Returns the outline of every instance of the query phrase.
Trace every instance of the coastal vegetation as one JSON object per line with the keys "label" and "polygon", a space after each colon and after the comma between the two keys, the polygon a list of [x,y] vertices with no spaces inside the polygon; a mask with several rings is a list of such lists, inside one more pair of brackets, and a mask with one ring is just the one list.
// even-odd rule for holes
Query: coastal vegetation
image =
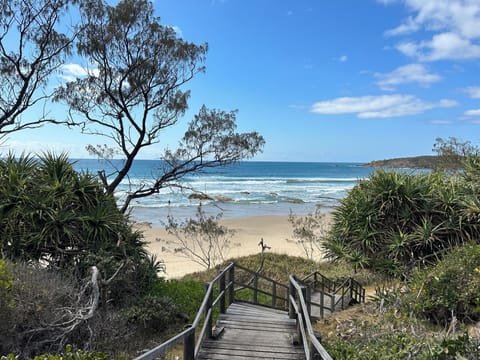
{"label": "coastal vegetation", "polygon": [[410,157],[406,157],[372,161],[362,165],[364,166],[395,169],[427,169],[452,171],[456,171],[463,168],[465,160],[479,154],[479,147],[468,141],[464,141],[454,137],[450,137],[445,139],[438,137],[435,142],[432,151],[437,155],[429,155]]}
{"label": "coastal vegetation", "polygon": [[[7,134],[48,124],[64,124],[107,139],[108,144],[88,145],[88,151],[107,162],[118,156],[125,161],[109,175],[103,170],[97,174],[77,173],[66,154],[5,154],[0,161],[0,354],[8,358],[97,359],[132,357],[182,328],[194,315],[203,297],[204,281],[211,278],[229,246],[229,231],[218,225],[218,219],[205,217],[200,211],[198,219],[179,224],[172,218],[168,228],[181,240],[179,251],[193,250],[190,241],[200,235],[202,261],[208,271],[168,282],[161,277],[164,263],[147,253],[142,233],[134,229],[127,213],[132,200],[158,193],[162,188],[185,188],[181,181],[186,174],[227,165],[253,156],[263,148],[264,138],[255,132],[237,133],[235,112],[201,107],[190,123],[175,150],[166,150],[161,157],[164,165],[148,183],[132,184],[124,199],[114,197],[119,184],[128,181],[132,163],[145,148],[160,141],[160,134],[178,123],[187,108],[190,93],[182,87],[202,71],[208,46],[186,42],[170,27],[161,25],[150,1],[121,0],[115,7],[102,0],[0,1],[0,136],[8,144]],[[335,279],[353,274],[363,285],[375,288],[371,302],[317,323],[329,351],[337,358],[368,359],[404,357],[421,359],[478,358],[478,334],[471,330],[480,319],[480,160],[476,146],[453,138],[436,140],[435,160],[429,168],[442,171],[420,174],[379,170],[356,186],[333,212],[333,226],[327,234],[321,226],[320,214],[291,219],[293,235],[308,259],[265,254],[235,260],[252,269],[261,263],[262,274],[284,283],[290,274],[302,275],[317,270]],[[83,75],[50,92],[49,81],[73,53],[91,66]],[[67,106],[69,118],[55,119],[45,112],[34,118],[22,115],[53,99]],[[79,13],[79,22],[67,27],[62,21],[67,10],[73,6]],[[319,262],[319,249],[323,249],[330,261]],[[402,167],[419,167],[407,162]],[[67,35],[59,29],[73,29]],[[9,47],[13,38],[20,43]]]}

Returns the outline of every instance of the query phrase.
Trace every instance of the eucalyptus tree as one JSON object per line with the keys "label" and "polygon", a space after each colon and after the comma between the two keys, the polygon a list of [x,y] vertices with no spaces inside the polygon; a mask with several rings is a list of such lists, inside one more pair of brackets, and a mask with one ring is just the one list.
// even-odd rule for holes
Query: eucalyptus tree
{"label": "eucalyptus tree", "polygon": [[[155,16],[152,2],[145,0],[122,0],[114,7],[101,0],[89,0],[82,3],[81,9],[83,30],[78,37],[78,52],[88,63],[91,69],[87,76],[68,83],[58,90],[55,99],[66,103],[70,109],[70,119],[72,123],[83,122],[83,132],[108,138],[111,145],[89,145],[87,149],[100,158],[107,160],[113,156],[122,158],[123,162],[109,175],[103,170],[99,174],[107,192],[113,193],[122,181],[127,180],[134,160],[144,148],[159,142],[161,133],[175,125],[186,111],[190,92],[181,88],[195,76],[205,70],[203,64],[207,51],[207,44],[197,45],[179,38],[173,28],[160,24],[160,19]],[[143,183],[137,186],[130,184],[131,188],[121,207],[125,212],[133,199],[150,195],[167,186],[181,186],[180,181],[184,175],[210,167],[222,166],[252,156],[262,148],[264,141],[256,132],[236,133],[236,111],[229,112],[207,109],[204,105],[190,123],[176,150],[166,151],[161,158],[164,165],[149,183]]]}
{"label": "eucalyptus tree", "polygon": [[52,95],[45,88],[50,77],[63,65],[66,56],[71,51],[75,33],[66,34],[60,30],[62,26],[67,29],[61,21],[70,4],[70,0],[0,0],[0,137],[12,132],[26,128],[33,128],[41,126],[45,122],[59,122],[45,113],[32,119],[24,120],[21,115],[29,108],[44,101]]}

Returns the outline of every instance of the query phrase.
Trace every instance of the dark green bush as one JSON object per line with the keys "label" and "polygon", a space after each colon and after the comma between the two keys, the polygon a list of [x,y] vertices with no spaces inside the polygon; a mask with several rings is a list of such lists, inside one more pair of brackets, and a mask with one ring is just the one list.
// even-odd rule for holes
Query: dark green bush
{"label": "dark green bush", "polygon": [[335,260],[343,259],[351,263],[357,268],[368,268],[390,276],[403,277],[417,267],[422,267],[434,263],[454,247],[479,237],[480,212],[476,211],[479,201],[466,180],[456,177],[449,177],[439,173],[421,174],[410,174],[384,170],[373,173],[368,180],[362,180],[348,195],[334,212],[334,223],[324,245],[327,256]]}
{"label": "dark green bush", "polygon": [[192,322],[196,315],[203,300],[205,293],[205,283],[195,280],[190,280],[186,279],[184,280],[161,280],[157,281],[150,291],[150,295],[154,296],[170,298],[177,308],[177,315],[186,320]]}
{"label": "dark green bush", "polygon": [[412,283],[412,304],[418,313],[440,324],[445,324],[452,320],[453,316],[458,320],[470,322],[480,321],[480,245],[467,245],[454,250],[432,268],[419,272]]}
{"label": "dark green bush", "polygon": [[2,256],[15,262],[40,262],[49,268],[65,272],[79,280],[89,275],[91,266],[95,266],[100,270],[101,278],[110,285],[103,293],[105,301],[121,302],[133,295],[141,297],[149,287],[160,269],[158,263],[150,258],[145,248],[142,234],[132,229],[127,217],[118,210],[115,199],[104,191],[101,183],[88,173],[77,173],[65,154],[55,155],[46,153],[38,159],[24,155],[17,158],[12,153],[0,161],[0,251]]}
{"label": "dark green bush", "polygon": [[159,331],[163,331],[172,326],[172,323],[175,323],[178,310],[177,306],[171,299],[164,297],[157,297],[148,295],[139,300],[136,304],[131,306],[123,312],[122,317],[129,323],[135,325],[140,326],[144,329]]}

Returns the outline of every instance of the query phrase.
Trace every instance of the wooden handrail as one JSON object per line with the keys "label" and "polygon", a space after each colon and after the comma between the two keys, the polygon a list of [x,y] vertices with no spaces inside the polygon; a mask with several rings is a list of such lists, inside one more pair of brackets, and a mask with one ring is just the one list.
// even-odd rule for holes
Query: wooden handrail
{"label": "wooden handrail", "polygon": [[[303,278],[301,282],[308,285],[311,288],[319,290],[320,294],[320,303],[316,303],[312,302],[311,305],[320,307],[320,317],[324,317],[324,310],[334,312],[338,305],[341,304],[341,308],[345,308],[345,302],[353,300],[358,303],[365,303],[365,290],[360,283],[350,277],[341,282],[332,280],[326,277],[317,271],[314,271]],[[329,306],[325,306],[325,297],[329,298],[328,302]],[[338,301],[334,299],[336,295],[339,295]]]}
{"label": "wooden handrail", "polygon": [[[153,360],[164,354],[175,345],[184,343],[184,360],[195,360],[202,346],[204,339],[212,336],[212,327],[214,308],[218,305],[220,313],[224,313],[226,309],[235,299],[235,291],[249,289],[253,291],[253,303],[258,304],[258,293],[272,297],[271,307],[277,307],[277,300],[281,300],[288,307],[290,316],[296,318],[299,334],[302,339],[307,360],[313,359],[314,354],[319,354],[322,360],[332,360],[331,356],[328,354],[314,334],[310,318],[310,305],[320,305],[323,313],[323,305],[312,303],[310,299],[310,288],[300,285],[298,280],[292,275],[289,276],[289,282],[288,286],[235,263],[231,263],[220,272],[214,279],[206,284],[205,295],[193,323],[189,327],[165,342],[139,356],[134,360]],[[346,291],[350,291],[351,296],[355,296],[364,301],[365,293],[361,285],[352,279],[347,279],[342,286],[325,277],[317,271],[307,276],[304,280],[314,277],[314,282],[318,284],[318,277],[322,280],[332,292],[342,291],[342,299]],[[252,280],[245,282],[239,281],[235,270],[244,271],[253,276]],[[271,292],[259,288],[258,284],[259,280],[267,281],[271,286]],[[334,294],[325,294],[331,297],[330,305],[335,307]],[[218,294],[214,300],[213,296],[214,289],[218,282]],[[196,334],[203,317],[203,323],[197,338]],[[285,297],[278,294],[279,289],[285,291]],[[344,286],[348,282],[349,287]],[[235,289],[235,285],[240,287]]]}
{"label": "wooden handrail", "polygon": [[313,359],[314,355],[318,354],[322,360],[333,360],[317,338],[314,333],[311,322],[306,300],[304,295],[306,287],[299,285],[296,279],[293,275],[289,275],[290,289],[289,300],[290,306],[290,317],[295,317],[297,322],[297,327],[304,346],[305,354],[308,360]]}
{"label": "wooden handrail", "polygon": [[[234,272],[232,270],[235,264],[231,263],[211,281],[207,283],[205,295],[201,305],[193,322],[190,327],[165,342],[137,357],[135,360],[153,360],[167,352],[172,347],[180,343],[184,342],[184,360],[194,360],[200,349],[204,339],[207,334],[211,337],[211,326],[214,306],[219,305],[221,310],[225,311],[225,296],[230,288],[234,286],[234,279],[229,278],[228,283],[215,299],[213,299],[213,292],[215,284],[220,281],[220,288],[228,272],[230,278]],[[204,317],[203,325],[195,345],[195,335],[196,331],[199,326],[202,317]],[[228,301],[233,302],[232,297]]]}

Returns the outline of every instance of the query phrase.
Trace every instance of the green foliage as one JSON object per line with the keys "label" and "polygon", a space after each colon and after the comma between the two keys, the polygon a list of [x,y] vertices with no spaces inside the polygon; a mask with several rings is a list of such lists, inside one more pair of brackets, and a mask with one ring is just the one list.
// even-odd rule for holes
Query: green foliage
{"label": "green foliage", "polygon": [[401,359],[432,360],[460,360],[477,359],[479,354],[474,341],[465,335],[452,339],[437,340],[428,336],[420,336],[406,332],[390,333],[384,331],[375,335],[371,329],[364,329],[368,332],[361,338],[337,339],[326,344],[326,349],[334,359],[363,360],[381,360],[388,359],[392,360]]}
{"label": "green foliage", "polygon": [[148,295],[138,301],[123,312],[123,316],[128,323],[139,325],[146,329],[157,331],[164,331],[175,322],[177,312],[178,314],[177,306],[171,299],[164,297],[157,297]]}
{"label": "green foliage", "polygon": [[428,174],[411,174],[381,170],[372,174],[369,179],[361,181],[348,195],[334,212],[334,222],[332,229],[324,246],[327,256],[335,260],[342,259],[349,261],[357,268],[369,268],[390,276],[404,276],[414,268],[434,263],[447,251],[472,239],[476,239],[479,234],[479,212],[477,212],[478,196],[469,191],[465,181],[458,177],[447,177],[438,173]]}
{"label": "green foliage", "polygon": [[200,281],[191,279],[174,280],[158,280],[149,292],[149,295],[170,298],[177,308],[177,313],[181,314],[181,317],[187,318],[189,321],[193,321],[198,311],[205,294],[205,283]]}
{"label": "green foliage", "polygon": [[[67,345],[64,352],[57,354],[46,353],[41,355],[39,355],[29,359],[36,360],[109,360],[110,358],[107,354],[99,352],[92,352],[80,350],[73,350],[72,346]],[[8,354],[10,355],[0,357],[0,360],[16,360],[19,358],[13,354]]]}
{"label": "green foliage", "polygon": [[0,293],[2,293],[10,290],[13,284],[13,275],[8,267],[7,261],[0,259]]}
{"label": "green foliage", "polygon": [[412,283],[412,299],[413,308],[420,314],[440,324],[446,324],[454,317],[460,321],[480,321],[480,245],[467,245],[454,250],[432,268],[418,273]]}
{"label": "green foliage", "polygon": [[[85,277],[89,272],[89,268],[94,265],[100,269],[103,280],[110,280],[110,289],[122,287],[123,296],[144,290],[151,284],[141,277],[156,276],[157,264],[148,257],[141,234],[132,230],[127,218],[117,208],[114,197],[105,192],[101,184],[89,173],[76,173],[66,154],[56,155],[45,153],[38,160],[25,154],[17,158],[12,153],[0,161],[0,237],[0,254],[13,261],[41,262],[50,268],[65,271],[79,279]],[[141,280],[127,287],[126,281],[132,283]],[[121,295],[118,291],[116,299]]]}
{"label": "green foliage", "polygon": [[322,343],[331,356],[335,359],[361,360],[406,359],[429,360],[441,360],[478,359],[480,352],[478,340],[471,338],[465,332],[460,335],[447,335],[442,327],[434,327],[430,323],[412,316],[399,303],[407,299],[400,295],[395,303],[389,304],[378,310],[375,303],[355,307],[343,312],[335,313],[318,327],[323,333]]}

